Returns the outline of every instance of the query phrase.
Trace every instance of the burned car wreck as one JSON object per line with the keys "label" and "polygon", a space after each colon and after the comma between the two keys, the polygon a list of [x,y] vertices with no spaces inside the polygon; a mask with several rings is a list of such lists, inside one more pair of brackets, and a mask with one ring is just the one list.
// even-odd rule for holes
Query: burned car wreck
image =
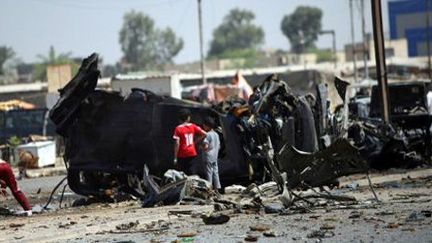
{"label": "burned car wreck", "polygon": [[[348,131],[348,136],[359,149],[363,157],[367,159],[370,167],[376,169],[387,169],[392,167],[413,168],[426,163],[430,163],[431,149],[431,138],[430,134],[431,118],[428,111],[426,96],[428,90],[425,82],[400,82],[400,83],[389,83],[390,123],[385,123],[381,118],[381,96],[377,86],[373,86],[371,92],[370,103],[365,106],[364,103],[360,105],[367,108],[366,111],[360,112],[356,109],[350,108],[350,125]],[[349,103],[350,107],[357,107],[360,102],[356,102],[355,98]]]}
{"label": "burned car wreck", "polygon": [[[133,89],[129,97],[122,97],[118,92],[109,92],[95,89],[99,73],[97,69],[97,55],[94,54],[84,60],[78,73],[60,92],[61,97],[50,113],[50,117],[57,127],[57,132],[65,139],[65,152],[64,157],[68,167],[68,181],[70,188],[78,194],[90,196],[105,197],[109,190],[116,188],[139,197],[143,197],[142,179],[144,172],[144,163],[148,166],[150,172],[156,176],[162,176],[168,169],[173,168],[173,146],[172,133],[178,121],[177,119],[180,108],[187,108],[192,112],[192,120],[200,124],[203,118],[207,116],[219,117],[217,113],[208,106],[197,103],[157,95],[145,90]],[[240,154],[231,150],[236,148],[231,148],[225,157],[231,156],[228,162],[221,159],[221,177],[228,180],[248,179],[248,166]]]}
{"label": "burned car wreck", "polygon": [[[98,54],[93,54],[83,61],[78,73],[60,92],[60,99],[50,112],[50,118],[57,127],[57,131],[64,139],[66,147],[64,157],[68,173],[68,182],[71,189],[78,194],[105,199],[109,199],[116,190],[137,197],[144,201],[143,205],[153,205],[157,202],[172,203],[179,199],[187,180],[183,178],[169,181],[161,178],[169,169],[173,169],[173,144],[172,133],[177,123],[177,116],[180,108],[188,108],[192,114],[192,120],[199,125],[207,115],[218,121],[222,147],[219,154],[219,171],[222,185],[260,183],[271,181],[276,182],[280,193],[287,195],[291,189],[301,189],[336,184],[335,178],[356,173],[365,173],[368,169],[367,162],[353,143],[341,137],[332,126],[327,99],[327,90],[325,85],[318,85],[316,95],[312,94],[302,96],[294,95],[287,84],[275,75],[269,75],[255,91],[248,102],[236,100],[213,106],[157,95],[146,90],[132,89],[130,95],[123,97],[117,92],[95,90],[99,72],[97,68]],[[198,175],[202,175],[200,155],[194,163],[197,167]],[[289,195],[284,205],[290,205]]]}

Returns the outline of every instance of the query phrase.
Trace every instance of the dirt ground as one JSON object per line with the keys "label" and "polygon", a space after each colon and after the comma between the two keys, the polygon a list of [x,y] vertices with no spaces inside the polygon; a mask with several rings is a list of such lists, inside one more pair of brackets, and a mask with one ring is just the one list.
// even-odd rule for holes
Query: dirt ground
{"label": "dirt ground", "polygon": [[[389,173],[373,175],[372,180],[381,203],[376,203],[362,175],[342,179],[342,188],[331,190],[332,194],[355,196],[359,203],[351,204],[330,204],[325,201],[309,210],[290,210],[275,214],[267,214],[262,210],[228,210],[222,212],[231,217],[227,223],[217,225],[206,225],[200,216],[214,211],[212,205],[182,205],[142,208],[137,200],[108,204],[99,203],[81,207],[68,207],[77,196],[67,190],[62,209],[57,208],[59,197],[57,193],[52,210],[29,217],[0,216],[0,224],[1,242],[242,242],[246,240],[264,242],[432,242],[432,170],[425,169],[413,171],[393,171]],[[26,192],[36,209],[46,201],[50,191],[62,177],[53,177],[19,181],[21,188]],[[11,198],[0,201],[2,206],[17,207],[15,202]],[[223,195],[227,198],[233,195]]]}

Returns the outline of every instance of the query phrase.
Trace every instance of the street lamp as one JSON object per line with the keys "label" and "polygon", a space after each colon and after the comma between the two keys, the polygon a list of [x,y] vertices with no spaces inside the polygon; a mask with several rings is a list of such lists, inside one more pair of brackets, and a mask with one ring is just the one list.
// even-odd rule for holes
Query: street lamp
{"label": "street lamp", "polygon": [[325,34],[330,34],[332,35],[333,47],[332,45],[333,52],[333,56],[334,68],[338,67],[337,66],[337,62],[336,49],[336,44],[335,31],[333,30],[323,30],[318,33],[322,35]]}

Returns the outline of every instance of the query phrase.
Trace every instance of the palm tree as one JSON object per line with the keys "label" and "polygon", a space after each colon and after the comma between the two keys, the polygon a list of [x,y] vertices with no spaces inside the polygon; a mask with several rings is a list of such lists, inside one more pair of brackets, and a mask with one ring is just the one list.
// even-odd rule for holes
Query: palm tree
{"label": "palm tree", "polygon": [[46,73],[47,66],[51,65],[70,64],[74,65],[75,64],[71,57],[72,53],[71,52],[63,53],[56,54],[56,52],[53,46],[50,46],[49,52],[46,56],[44,55],[38,54],[37,57],[40,61],[40,63],[35,64],[34,68],[34,72],[33,74],[34,80],[46,80],[47,76],[47,71]]}
{"label": "palm tree", "polygon": [[49,50],[48,55],[45,56],[40,54],[37,55],[37,58],[41,60],[42,63],[49,65],[61,64],[65,64],[73,62],[71,57],[73,53],[69,52],[65,53],[61,53],[57,55],[53,46],[52,47],[51,45]]}

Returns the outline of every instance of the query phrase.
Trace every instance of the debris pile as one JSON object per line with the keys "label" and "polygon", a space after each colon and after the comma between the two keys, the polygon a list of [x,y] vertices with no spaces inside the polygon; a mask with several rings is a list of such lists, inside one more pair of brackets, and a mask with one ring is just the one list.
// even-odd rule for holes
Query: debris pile
{"label": "debris pile", "polygon": [[[394,125],[385,124],[380,120],[351,115],[348,121],[348,115],[341,112],[331,113],[327,99],[328,93],[326,84],[318,84],[315,94],[298,95],[293,93],[289,86],[276,75],[271,75],[255,88],[248,101],[232,98],[212,107],[208,105],[157,95],[145,90],[133,89],[126,98],[115,92],[95,90],[99,70],[97,68],[98,56],[93,54],[84,60],[78,73],[60,92],[60,99],[50,113],[50,117],[57,127],[57,132],[65,138],[65,158],[68,165],[68,180],[70,188],[78,194],[106,199],[112,198],[113,191],[126,193],[140,199],[143,207],[182,202],[202,204],[214,203],[216,210],[264,210],[268,213],[291,213],[295,211],[308,211],[312,207],[321,207],[325,205],[355,205],[355,198],[330,194],[324,187],[332,188],[338,186],[338,177],[359,173],[368,173],[369,165],[393,160],[423,163],[425,159],[413,150],[428,153],[422,144],[413,144],[412,140],[418,135],[412,131],[419,127],[406,125],[422,121],[423,128],[430,125],[430,116],[412,117],[411,113],[420,114],[423,109],[416,109]],[[236,199],[218,198],[211,194],[210,185],[201,179],[203,172],[202,168],[197,168],[198,177],[192,177],[173,170],[173,143],[171,134],[175,126],[180,108],[189,108],[194,123],[201,124],[204,117],[210,116],[218,120],[218,132],[222,142],[218,164],[222,183],[226,191],[238,193]],[[348,85],[336,85],[343,99]],[[208,216],[208,222],[226,221],[226,218]],[[202,163],[199,155],[193,164],[199,167]],[[234,184],[249,185],[248,187],[226,187]]]}

